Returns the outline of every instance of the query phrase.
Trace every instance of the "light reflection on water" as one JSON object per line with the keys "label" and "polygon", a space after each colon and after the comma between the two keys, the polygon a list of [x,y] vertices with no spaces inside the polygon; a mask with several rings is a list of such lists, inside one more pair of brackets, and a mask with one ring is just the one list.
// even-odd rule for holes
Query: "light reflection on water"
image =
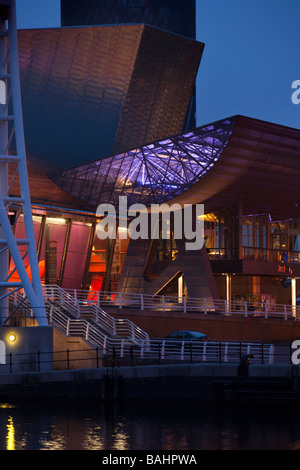
{"label": "light reflection on water", "polygon": [[300,450],[300,408],[248,406],[229,406],[221,407],[202,405],[198,402],[155,402],[149,401],[138,403],[106,404],[77,402],[27,405],[0,404],[0,450],[210,450],[232,450],[277,449]]}

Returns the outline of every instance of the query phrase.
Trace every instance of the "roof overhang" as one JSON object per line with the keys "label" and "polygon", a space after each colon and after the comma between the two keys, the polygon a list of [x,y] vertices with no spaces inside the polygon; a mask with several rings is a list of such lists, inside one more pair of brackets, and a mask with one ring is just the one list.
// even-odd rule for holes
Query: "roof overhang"
{"label": "roof overhang", "polygon": [[161,141],[61,172],[53,177],[54,182],[68,193],[81,200],[96,206],[102,203],[117,204],[119,195],[127,196],[129,204],[140,202],[146,205],[167,202],[185,204],[204,203],[206,212],[217,211],[229,206],[236,207],[242,203],[244,213],[269,213],[274,218],[286,218],[300,216],[300,130],[290,128],[242,116],[237,116],[200,127],[184,134],[169,137]]}

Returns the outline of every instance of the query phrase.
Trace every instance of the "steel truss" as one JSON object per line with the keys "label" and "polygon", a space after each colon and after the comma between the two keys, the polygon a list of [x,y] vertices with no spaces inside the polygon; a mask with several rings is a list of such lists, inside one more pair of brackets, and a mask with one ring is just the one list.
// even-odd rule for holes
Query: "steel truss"
{"label": "steel truss", "polygon": [[52,176],[53,181],[65,191],[80,199],[96,206],[101,203],[118,204],[119,196],[127,196],[129,203],[140,203],[148,206],[154,203],[162,203],[170,200],[190,187],[212,168],[219,158],[229,139],[235,124],[235,117],[233,117],[191,130],[183,134],[169,137],[161,141],[152,143],[139,148],[62,171],[61,173]]}
{"label": "steel truss", "polygon": [[[9,316],[9,296],[22,288],[24,296],[28,298],[34,316],[40,326],[48,325],[46,317],[35,243],[27,169],[23,124],[19,71],[15,0],[0,0],[0,155],[0,324],[5,324]],[[14,226],[20,214],[24,215],[25,239],[16,239],[14,233]],[[10,155],[9,150],[13,140],[16,150],[15,155]],[[9,274],[9,262],[14,263],[14,267]],[[18,281],[13,280],[17,274]],[[12,186],[14,191],[12,195]]]}

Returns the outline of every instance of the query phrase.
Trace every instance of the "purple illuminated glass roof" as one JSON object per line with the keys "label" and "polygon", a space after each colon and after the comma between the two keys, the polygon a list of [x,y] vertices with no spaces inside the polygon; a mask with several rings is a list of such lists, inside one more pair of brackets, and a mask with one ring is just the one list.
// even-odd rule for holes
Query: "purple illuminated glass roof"
{"label": "purple illuminated glass roof", "polygon": [[209,171],[218,160],[229,139],[235,123],[235,117],[233,117],[191,130],[183,134],[174,136],[131,150],[122,153],[65,170],[51,178],[62,189],[80,200],[85,201],[96,206],[102,203],[107,203],[118,205],[119,196],[128,196],[128,204],[141,203],[147,206],[155,203],[159,204],[171,200],[189,188]]}

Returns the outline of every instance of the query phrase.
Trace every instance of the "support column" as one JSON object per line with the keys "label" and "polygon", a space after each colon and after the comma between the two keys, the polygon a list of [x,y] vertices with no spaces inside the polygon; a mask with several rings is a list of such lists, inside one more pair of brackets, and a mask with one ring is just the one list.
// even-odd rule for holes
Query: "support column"
{"label": "support column", "polygon": [[231,280],[232,276],[230,274],[226,274],[226,294],[227,308],[227,312],[231,312]]}
{"label": "support column", "polygon": [[241,201],[239,201],[238,212],[238,259],[242,259],[243,257],[243,202]]}
{"label": "support column", "polygon": [[183,275],[182,275],[178,277],[178,303],[182,303],[183,301]]}
{"label": "support column", "polygon": [[[1,82],[0,118],[0,155],[7,155],[8,137],[8,128],[6,98],[6,83],[0,78]],[[4,77],[7,72],[6,62],[7,46],[7,42],[5,38],[6,25],[6,21],[0,19],[0,34],[5,35],[0,41],[0,75]],[[6,282],[7,280],[9,269],[9,252],[5,247],[0,245],[0,281]],[[0,163],[0,196],[7,197],[8,185],[8,163]],[[3,324],[9,314],[8,296],[4,297],[1,301],[1,297],[6,295],[7,288],[2,287],[0,290],[0,324]],[[0,223],[0,239],[4,240],[6,238],[2,227]]]}
{"label": "support column", "polygon": [[293,316],[296,316],[296,278],[292,278],[291,281],[291,300]]}

